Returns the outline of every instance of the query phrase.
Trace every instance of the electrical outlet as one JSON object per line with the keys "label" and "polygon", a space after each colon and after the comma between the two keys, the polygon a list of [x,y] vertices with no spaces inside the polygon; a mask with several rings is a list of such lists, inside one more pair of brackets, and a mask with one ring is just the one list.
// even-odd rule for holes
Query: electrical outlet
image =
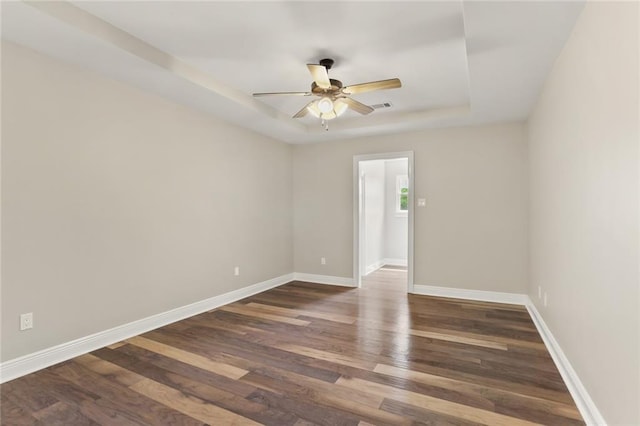
{"label": "electrical outlet", "polygon": [[321,257],[321,265],[326,265],[326,259],[325,257]]}
{"label": "electrical outlet", "polygon": [[235,276],[239,276],[240,274],[240,270],[239,266],[236,266],[234,269],[234,274]]}
{"label": "electrical outlet", "polygon": [[538,288],[538,298],[541,299],[542,297],[542,289],[540,285]]}
{"label": "electrical outlet", "polygon": [[547,307],[547,294],[545,291],[544,295],[544,299],[543,304],[544,302],[544,307]]}
{"label": "electrical outlet", "polygon": [[33,327],[33,313],[26,313],[20,315],[20,329],[21,331],[34,328]]}

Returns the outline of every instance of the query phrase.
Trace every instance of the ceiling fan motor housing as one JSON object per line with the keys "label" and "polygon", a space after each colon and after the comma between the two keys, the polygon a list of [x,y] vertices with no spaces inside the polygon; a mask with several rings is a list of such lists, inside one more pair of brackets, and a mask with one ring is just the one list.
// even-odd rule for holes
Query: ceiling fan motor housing
{"label": "ceiling fan motor housing", "polygon": [[331,88],[327,89],[323,89],[317,86],[316,82],[312,82],[311,87],[312,94],[313,93],[319,95],[328,94],[326,93],[331,94],[340,90],[343,86],[342,82],[338,80],[332,79],[330,79]]}

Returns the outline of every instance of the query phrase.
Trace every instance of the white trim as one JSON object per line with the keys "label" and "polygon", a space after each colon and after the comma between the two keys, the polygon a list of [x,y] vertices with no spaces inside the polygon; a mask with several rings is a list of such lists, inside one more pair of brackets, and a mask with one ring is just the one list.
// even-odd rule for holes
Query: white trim
{"label": "white trim", "polygon": [[408,262],[407,259],[391,258],[384,258],[383,261],[383,267],[384,265],[397,266],[407,266]]}
{"label": "white trim", "polygon": [[361,268],[364,268],[360,254],[360,210],[360,180],[359,165],[360,161],[380,160],[407,159],[408,167],[409,188],[408,211],[408,225],[407,288],[407,293],[414,293],[414,210],[415,204],[414,155],[414,151],[405,151],[401,152],[397,152],[370,154],[354,155],[353,160],[353,187],[353,273],[352,286],[359,287],[361,284]]}
{"label": "white trim", "polygon": [[375,262],[372,264],[367,266],[365,270],[365,275],[367,275],[379,269],[385,264],[384,259],[382,259]]}
{"label": "white trim", "polygon": [[592,426],[603,426],[607,424],[561,348],[528,295],[522,294],[485,291],[453,288],[422,285],[414,285],[414,294],[427,295],[491,302],[516,304],[525,306],[557,368],[575,403],[586,424]]}
{"label": "white trim", "polygon": [[298,281],[302,281],[320,284],[335,285],[339,286],[352,287],[356,287],[353,278],[331,276],[311,274],[305,273],[299,273],[297,272],[293,274],[294,280]]}
{"label": "white trim", "polygon": [[526,307],[534,323],[559,371],[583,418],[587,425],[600,426],[607,425],[604,419],[564,353],[532,301],[529,296],[525,296],[527,300]]}
{"label": "white trim", "polygon": [[419,285],[415,284],[413,294],[437,296],[440,297],[455,298],[491,302],[511,304],[526,305],[528,300],[527,296],[523,294],[475,290],[423,285]]}
{"label": "white trim", "polygon": [[402,188],[401,183],[401,179],[403,182],[406,178],[407,189],[409,185],[408,182],[408,174],[406,175],[396,175],[395,204],[395,216],[407,217],[408,213],[408,207],[407,210],[400,210],[401,202],[401,195],[402,197],[401,188]]}
{"label": "white trim", "polygon": [[0,384],[75,357],[166,325],[216,308],[287,283],[294,280],[294,274],[287,274],[269,280],[177,308],[125,324],[100,332],[13,359],[0,364]]}
{"label": "white trim", "polygon": [[[0,364],[0,384],[75,357],[166,325],[222,306],[295,280],[323,284],[351,287],[356,287],[352,278],[330,276],[302,273],[291,273],[243,288],[187,305],[65,343],[1,363]],[[529,297],[524,294],[484,291],[421,285],[414,285],[414,294],[524,305],[528,311],[544,343],[587,425],[604,426],[606,422],[537,309]]]}
{"label": "white trim", "polygon": [[410,151],[408,158],[409,193],[408,226],[408,233],[407,270],[407,292],[411,294],[414,290],[414,229],[415,207],[415,192],[416,194],[414,171],[414,158],[413,151]]}

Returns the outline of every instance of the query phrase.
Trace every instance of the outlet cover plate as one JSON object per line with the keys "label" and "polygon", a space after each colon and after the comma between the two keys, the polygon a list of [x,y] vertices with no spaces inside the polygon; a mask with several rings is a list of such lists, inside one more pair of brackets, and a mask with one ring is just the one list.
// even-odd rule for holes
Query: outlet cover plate
{"label": "outlet cover plate", "polygon": [[20,315],[20,330],[22,331],[33,328],[33,313],[26,313]]}

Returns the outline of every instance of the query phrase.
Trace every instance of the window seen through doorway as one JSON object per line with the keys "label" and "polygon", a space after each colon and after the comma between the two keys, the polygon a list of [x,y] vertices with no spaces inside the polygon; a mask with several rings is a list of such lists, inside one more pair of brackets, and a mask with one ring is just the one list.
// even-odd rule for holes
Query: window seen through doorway
{"label": "window seen through doorway", "polygon": [[398,175],[396,178],[396,215],[406,215],[408,211],[408,175]]}

